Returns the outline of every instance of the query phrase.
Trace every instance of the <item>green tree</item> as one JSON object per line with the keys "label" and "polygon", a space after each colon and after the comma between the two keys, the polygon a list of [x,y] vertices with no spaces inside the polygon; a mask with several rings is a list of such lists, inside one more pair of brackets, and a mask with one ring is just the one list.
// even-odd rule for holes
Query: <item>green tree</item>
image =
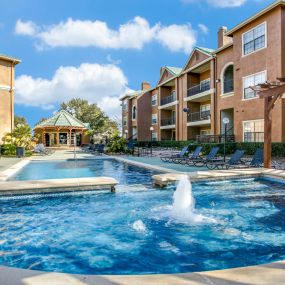
{"label": "green tree", "polygon": [[22,147],[29,148],[31,144],[32,140],[31,128],[27,125],[23,124],[17,124],[17,125],[11,133],[6,134],[4,138],[3,139],[4,144],[9,144],[14,145],[18,147]]}
{"label": "green tree", "polygon": [[15,127],[20,124],[21,126],[21,124],[23,125],[27,125],[28,127],[28,123],[25,117],[21,116],[19,116],[15,115],[14,118],[14,123]]}
{"label": "green tree", "polygon": [[118,134],[118,126],[116,122],[112,120],[94,103],[90,103],[86,100],[78,98],[75,98],[69,101],[60,104],[61,110],[64,110],[75,116],[76,118],[85,123],[89,124],[90,129],[88,133],[91,135],[95,134],[96,135],[109,135]]}

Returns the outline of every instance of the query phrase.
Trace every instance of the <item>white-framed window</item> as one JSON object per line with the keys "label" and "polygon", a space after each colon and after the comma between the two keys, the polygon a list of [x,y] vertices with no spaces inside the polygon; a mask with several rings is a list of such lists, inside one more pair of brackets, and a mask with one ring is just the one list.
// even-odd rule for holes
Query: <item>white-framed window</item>
{"label": "white-framed window", "polygon": [[158,105],[157,104],[157,94],[153,94],[155,95],[152,95],[151,101],[151,105],[154,106]]}
{"label": "white-framed window", "polygon": [[221,76],[222,80],[222,95],[226,94],[231,93],[234,91],[234,67],[233,63],[228,63],[223,69]]}
{"label": "white-framed window", "polygon": [[123,100],[122,105],[122,109],[125,110],[127,109],[127,103],[128,101],[127,100]]}
{"label": "white-framed window", "polygon": [[201,104],[200,109],[201,114],[203,112],[210,111],[210,104],[205,104],[207,105],[202,105]]}
{"label": "white-framed window", "polygon": [[266,40],[267,42],[266,35],[266,22],[263,23],[250,30],[246,32],[242,35],[243,49],[243,55],[247,55],[261,49],[266,47]]}
{"label": "white-framed window", "polygon": [[243,141],[246,142],[263,142],[264,140],[264,120],[262,119],[260,120],[255,120],[243,121]]}
{"label": "white-framed window", "polygon": [[123,126],[126,126],[127,124],[127,117],[125,115],[123,118]]}
{"label": "white-framed window", "polygon": [[152,125],[158,124],[157,123],[157,114],[152,114]]}
{"label": "white-framed window", "polygon": [[207,105],[201,105],[200,108],[200,119],[203,120],[208,120],[210,117],[209,118],[210,114],[210,104],[205,104]]}
{"label": "white-framed window", "polygon": [[134,104],[132,107],[132,120],[136,120],[137,112],[136,106]]}
{"label": "white-framed window", "polygon": [[206,91],[210,89],[210,78],[200,81],[200,92],[202,92]]}
{"label": "white-framed window", "polygon": [[207,130],[200,130],[200,135],[210,135],[211,131],[210,129],[205,129]]}
{"label": "white-framed window", "polygon": [[157,133],[158,132],[152,132],[152,138],[151,136],[152,141],[157,141],[157,136],[158,138]]}
{"label": "white-framed window", "polygon": [[266,81],[267,73],[266,71],[262,71],[262,72],[257,73],[243,78],[243,100],[252,99],[256,97],[256,92],[251,89],[250,87],[258,84],[265,83]]}

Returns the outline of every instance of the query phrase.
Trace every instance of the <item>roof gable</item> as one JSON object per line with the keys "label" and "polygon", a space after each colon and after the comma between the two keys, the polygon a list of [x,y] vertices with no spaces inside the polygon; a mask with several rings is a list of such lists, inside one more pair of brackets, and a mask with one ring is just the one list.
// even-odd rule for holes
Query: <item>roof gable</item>
{"label": "roof gable", "polygon": [[67,127],[84,128],[84,129],[88,128],[87,125],[76,118],[66,111],[65,110],[61,110],[53,116],[48,119],[43,121],[36,126],[35,127],[35,128],[54,127]]}
{"label": "roof gable", "polygon": [[186,64],[183,69],[183,71],[184,71],[202,62],[207,59],[212,57],[212,52],[215,51],[207,48],[195,47],[189,57]]}
{"label": "roof gable", "polygon": [[158,82],[158,85],[166,81],[167,80],[172,78],[180,74],[182,70],[182,69],[178,67],[174,67],[166,66],[162,68],[160,78]]}

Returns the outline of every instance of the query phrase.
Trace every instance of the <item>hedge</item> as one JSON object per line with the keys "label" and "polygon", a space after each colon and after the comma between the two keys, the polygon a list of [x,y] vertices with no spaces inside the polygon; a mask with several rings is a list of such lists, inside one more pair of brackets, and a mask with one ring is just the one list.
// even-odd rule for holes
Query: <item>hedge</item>
{"label": "hedge", "polygon": [[[205,154],[209,152],[212,147],[218,146],[220,149],[220,154],[223,154],[224,147],[224,143],[202,143],[198,144],[192,141],[155,141],[151,143],[152,147],[171,148],[175,148],[180,149],[187,145],[190,145],[189,151],[193,151],[198,145],[203,147],[202,152]],[[257,148],[263,148],[263,143],[239,142],[228,142],[226,145],[226,154],[232,154],[235,150],[239,149],[243,149],[247,155],[253,155]],[[277,157],[285,157],[285,143],[272,143],[272,156]],[[149,147],[151,142],[144,142],[140,141],[136,142],[136,146],[141,147]]]}

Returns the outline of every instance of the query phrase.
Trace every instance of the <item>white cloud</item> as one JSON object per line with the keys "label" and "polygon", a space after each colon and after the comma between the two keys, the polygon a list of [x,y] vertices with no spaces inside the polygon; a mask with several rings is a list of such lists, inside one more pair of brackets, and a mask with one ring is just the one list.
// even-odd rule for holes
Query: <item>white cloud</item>
{"label": "white cloud", "polygon": [[116,60],[115,58],[114,60],[110,54],[108,54],[106,59],[107,59],[108,62],[112,64],[119,65],[122,61],[119,59]]}
{"label": "white cloud", "polygon": [[103,108],[105,113],[112,117],[120,115],[120,106],[119,97],[128,91],[127,80],[122,70],[117,66],[110,64],[104,65],[87,63],[83,63],[78,67],[71,66],[59,67],[55,72],[51,79],[38,78],[34,78],[28,75],[22,75],[16,78],[15,83],[16,88],[15,97],[15,103],[30,106],[40,107],[44,109],[54,109],[56,104],[78,97],[96,103]]}
{"label": "white cloud", "polygon": [[196,37],[195,32],[192,28],[190,24],[186,25],[172,25],[165,27],[163,27],[158,31],[157,36],[158,41],[164,46],[165,46],[172,51],[184,51],[185,53],[189,53],[192,49],[196,42]]}
{"label": "white cloud", "polygon": [[34,36],[36,34],[37,30],[37,26],[31,21],[27,21],[25,22],[20,19],[18,20],[17,21],[15,27],[15,33],[18,34],[29,36]]}
{"label": "white cloud", "polygon": [[[61,47],[93,47],[115,49],[142,49],[145,44],[154,41],[158,41],[164,46],[173,51],[189,51],[190,47],[192,48],[196,40],[195,36],[195,32],[189,24],[185,25],[177,25],[163,26],[159,23],[152,25],[144,18],[138,16],[122,25],[117,29],[112,29],[108,27],[107,23],[99,20],[94,21],[84,20],[74,20],[70,18],[67,20],[51,26],[39,26],[30,21],[25,22],[20,20],[16,22],[15,33],[19,35],[29,36],[37,39],[35,44],[38,49]],[[169,42],[173,39],[171,44]]]}
{"label": "white cloud", "polygon": [[200,30],[203,34],[208,34],[209,30],[207,26],[203,24],[198,24],[198,26]]}
{"label": "white cloud", "polygon": [[181,0],[182,3],[186,4],[193,3],[197,3],[206,2],[210,5],[215,7],[224,8],[238,7],[242,5],[248,1],[246,0]]}

